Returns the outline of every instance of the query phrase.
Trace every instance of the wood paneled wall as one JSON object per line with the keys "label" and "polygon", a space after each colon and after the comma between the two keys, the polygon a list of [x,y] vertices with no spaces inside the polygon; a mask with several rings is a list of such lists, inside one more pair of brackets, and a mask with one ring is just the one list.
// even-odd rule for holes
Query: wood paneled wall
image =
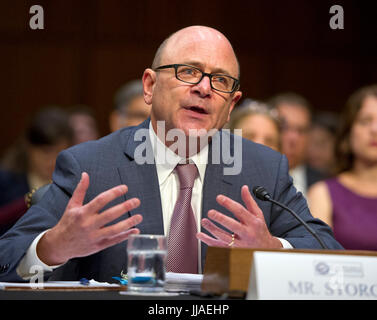
{"label": "wood paneled wall", "polygon": [[[77,104],[87,104],[95,110],[102,135],[109,133],[107,120],[115,90],[129,80],[141,77],[143,70],[151,64],[156,49],[163,39],[179,28],[195,24],[212,26],[222,31],[232,41],[241,65],[241,84],[244,97],[264,99],[282,91],[296,91],[309,99],[315,109],[339,111],[347,98],[354,90],[363,85],[377,82],[377,18],[375,1],[338,1],[322,0],[318,1],[296,0],[275,1],[267,0],[198,0],[182,1],[140,0],[136,1],[120,0],[49,0],[27,1],[2,0],[0,8],[0,79],[2,116],[0,131],[0,152],[10,145],[22,131],[31,116],[42,106],[50,104],[66,106]],[[29,26],[29,9],[34,3],[44,7],[45,30],[31,30]],[[329,26],[330,15],[329,9],[335,3],[344,7],[345,30],[332,30]]]}

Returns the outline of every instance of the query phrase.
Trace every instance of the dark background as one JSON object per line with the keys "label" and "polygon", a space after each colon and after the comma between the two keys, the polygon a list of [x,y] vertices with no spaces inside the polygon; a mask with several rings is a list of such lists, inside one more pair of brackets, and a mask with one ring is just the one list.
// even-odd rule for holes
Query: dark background
{"label": "dark background", "polygon": [[[305,96],[316,110],[340,111],[349,95],[360,86],[377,82],[377,1],[287,0],[283,1],[253,0],[201,0],[179,1],[141,0],[130,1],[112,0],[90,0],[86,1],[62,0],[1,0],[0,7],[0,79],[2,116],[0,134],[0,154],[17,138],[33,114],[42,106],[54,104],[66,107],[75,104],[85,104],[94,108],[98,121],[101,135],[108,134],[108,115],[111,110],[114,92],[126,81],[141,77],[145,68],[150,66],[157,46],[170,34],[185,26],[196,24],[211,26],[220,30],[231,40],[241,65],[241,87],[245,97],[264,100],[281,91],[294,91]],[[332,30],[329,26],[330,15],[329,10],[333,4],[343,5],[345,30]],[[31,30],[29,26],[30,15],[29,10],[36,3],[44,8],[44,30]]]}

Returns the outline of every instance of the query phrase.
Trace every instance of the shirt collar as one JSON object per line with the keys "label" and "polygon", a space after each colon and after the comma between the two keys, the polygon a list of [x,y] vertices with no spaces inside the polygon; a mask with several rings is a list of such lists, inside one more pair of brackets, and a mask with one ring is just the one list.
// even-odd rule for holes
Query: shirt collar
{"label": "shirt collar", "polygon": [[305,167],[304,165],[300,165],[290,170],[289,171],[290,175],[293,176],[297,176],[304,175],[305,173]]}
{"label": "shirt collar", "polygon": [[[152,122],[150,120],[149,127],[149,135],[153,151],[160,185],[165,181],[175,168],[177,164],[184,160],[184,159],[166,147],[164,143],[159,139],[152,126]],[[208,144],[197,153],[188,159],[192,162],[197,166],[200,178],[203,184],[205,173],[206,167],[208,160]]]}

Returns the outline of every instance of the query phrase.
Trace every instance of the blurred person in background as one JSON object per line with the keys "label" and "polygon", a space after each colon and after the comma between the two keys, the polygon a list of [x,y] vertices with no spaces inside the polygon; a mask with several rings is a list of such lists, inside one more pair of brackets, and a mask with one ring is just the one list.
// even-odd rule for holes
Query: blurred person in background
{"label": "blurred person in background", "polygon": [[345,108],[336,141],[337,176],[318,183],[312,186],[308,193],[308,199],[311,211],[314,216],[323,220],[333,228],[335,237],[346,249],[369,250],[377,250],[377,84],[357,90],[349,99]]}
{"label": "blurred person in background", "polygon": [[110,129],[113,132],[120,129],[124,127],[133,126],[137,125],[141,123],[149,117],[151,108],[150,105],[146,104],[144,100],[143,84],[141,80],[132,80],[117,90],[114,97],[114,109],[110,115],[109,121]]}
{"label": "blurred person in background", "polygon": [[280,124],[276,110],[274,110],[265,104],[249,99],[245,99],[243,103],[232,112],[229,123],[226,127],[234,131],[234,129],[242,129],[242,137],[267,146],[279,152],[281,146],[280,139]]}
{"label": "blurred person in background", "polygon": [[289,172],[293,179],[296,189],[306,195],[307,189],[313,184],[325,178],[319,171],[314,169],[307,165],[306,160],[309,137],[309,131],[311,124],[311,108],[307,100],[301,96],[295,93],[284,93],[276,96],[271,99],[268,104],[278,111],[282,127],[281,133],[282,153],[287,156],[289,165]]}
{"label": "blurred person in background", "polygon": [[69,123],[68,113],[57,107],[49,107],[40,111],[32,120],[25,133],[13,147],[5,154],[1,160],[0,175],[0,235],[6,231],[26,212],[27,208],[25,200],[25,195],[29,192],[38,188],[50,182],[55,166],[55,161],[58,153],[72,144],[73,133]]}
{"label": "blurred person in background", "polygon": [[95,140],[99,138],[99,133],[96,119],[92,110],[88,106],[84,105],[74,105],[69,110],[69,122],[73,130],[73,145],[88,141]]}
{"label": "blurred person in background", "polygon": [[309,139],[307,153],[307,161],[308,165],[324,174],[327,178],[331,176],[335,173],[335,154],[334,156],[335,141],[338,123],[338,118],[335,114],[328,112],[321,112],[314,115],[309,133]]}

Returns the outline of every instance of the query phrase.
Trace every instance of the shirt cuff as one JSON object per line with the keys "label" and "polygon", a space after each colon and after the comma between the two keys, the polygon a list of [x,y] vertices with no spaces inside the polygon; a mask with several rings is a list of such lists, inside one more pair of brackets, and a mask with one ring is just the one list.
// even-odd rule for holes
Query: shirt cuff
{"label": "shirt cuff", "polygon": [[283,248],[286,249],[293,249],[293,246],[286,240],[282,238],[276,237],[282,244]]}
{"label": "shirt cuff", "polygon": [[30,280],[31,276],[35,276],[35,266],[41,267],[44,272],[52,272],[52,270],[62,265],[49,266],[42,262],[39,258],[37,254],[37,245],[41,237],[49,230],[46,230],[38,235],[33,241],[27,251],[25,255],[21,260],[16,270],[18,275],[25,280]]}

